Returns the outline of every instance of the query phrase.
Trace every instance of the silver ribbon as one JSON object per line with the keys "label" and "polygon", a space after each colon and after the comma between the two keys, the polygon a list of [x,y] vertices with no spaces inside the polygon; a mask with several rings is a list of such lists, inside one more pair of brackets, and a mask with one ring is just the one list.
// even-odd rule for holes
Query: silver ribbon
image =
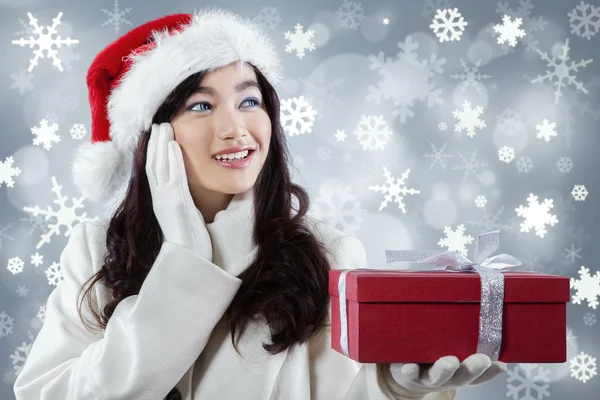
{"label": "silver ribbon", "polygon": [[[493,361],[498,361],[502,339],[502,318],[504,298],[504,278],[503,273],[511,268],[522,265],[521,261],[508,254],[491,255],[499,249],[500,231],[496,230],[480,234],[476,239],[474,247],[474,262],[456,251],[424,250],[386,250],[386,258],[388,263],[400,261],[408,261],[421,264],[431,264],[435,265],[434,271],[447,272],[477,272],[481,279],[481,303],[477,352],[485,354]],[[369,268],[360,268],[343,271],[340,275],[338,286],[341,330],[340,343],[344,355],[349,356],[348,345],[348,328],[346,302],[346,277],[347,273],[358,270],[369,270]],[[433,271],[428,270],[410,269],[414,271]]]}

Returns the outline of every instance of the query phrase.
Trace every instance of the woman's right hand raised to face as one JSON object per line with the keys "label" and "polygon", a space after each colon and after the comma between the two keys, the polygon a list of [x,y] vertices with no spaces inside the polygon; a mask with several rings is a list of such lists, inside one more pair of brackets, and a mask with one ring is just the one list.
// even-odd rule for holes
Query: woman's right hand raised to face
{"label": "woman's right hand raised to face", "polygon": [[154,213],[162,230],[165,241],[182,246],[212,263],[212,243],[202,215],[195,205],[189,189],[181,148],[175,140],[172,126],[168,123],[152,124],[147,152],[146,171],[151,193]]}

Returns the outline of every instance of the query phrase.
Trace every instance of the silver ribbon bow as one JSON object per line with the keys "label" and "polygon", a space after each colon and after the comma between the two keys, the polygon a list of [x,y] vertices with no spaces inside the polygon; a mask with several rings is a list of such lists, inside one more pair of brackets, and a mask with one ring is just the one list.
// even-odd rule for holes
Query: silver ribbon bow
{"label": "silver ribbon bow", "polygon": [[[503,273],[509,269],[521,265],[521,261],[508,254],[491,255],[499,249],[500,231],[496,230],[480,234],[476,239],[474,247],[474,262],[456,251],[424,250],[386,250],[386,258],[388,263],[399,261],[408,261],[421,264],[432,264],[436,266],[434,271],[464,272],[475,272],[479,274],[481,279],[481,305],[477,353],[487,354],[493,362],[498,360],[502,339],[502,317],[504,298],[504,278]],[[346,301],[346,274],[357,269],[343,271],[340,275],[338,286],[340,305],[341,334],[340,341],[343,352],[348,357],[348,335]],[[359,268],[363,270],[367,268]]]}

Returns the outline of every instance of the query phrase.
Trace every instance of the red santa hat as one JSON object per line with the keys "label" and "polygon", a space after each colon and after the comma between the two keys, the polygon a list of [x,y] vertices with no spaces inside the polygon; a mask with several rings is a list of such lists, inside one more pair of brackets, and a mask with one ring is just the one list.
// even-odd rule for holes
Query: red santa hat
{"label": "red santa hat", "polygon": [[252,63],[276,87],[282,80],[280,63],[275,48],[260,26],[233,13],[218,9],[210,9],[191,14],[178,14],[162,17],[137,27],[110,44],[97,55],[87,73],[87,83],[92,116],[92,143],[83,144],[76,151],[72,167],[73,180],[85,198],[115,208],[124,198],[131,173],[133,156],[139,137],[143,131],[150,129],[153,116],[168,95],[184,80],[192,74],[205,70],[211,70],[238,61]]}

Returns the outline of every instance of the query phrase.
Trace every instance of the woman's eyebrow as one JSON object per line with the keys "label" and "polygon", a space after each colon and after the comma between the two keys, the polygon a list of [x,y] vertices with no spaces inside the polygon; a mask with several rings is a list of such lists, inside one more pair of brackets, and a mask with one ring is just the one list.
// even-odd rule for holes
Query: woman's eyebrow
{"label": "woman's eyebrow", "polygon": [[[260,88],[257,82],[252,80],[246,80],[235,85],[236,92],[240,92],[250,87],[255,87],[260,89]],[[193,90],[192,94],[206,94],[216,96],[216,91],[214,88],[205,86],[199,86]]]}

